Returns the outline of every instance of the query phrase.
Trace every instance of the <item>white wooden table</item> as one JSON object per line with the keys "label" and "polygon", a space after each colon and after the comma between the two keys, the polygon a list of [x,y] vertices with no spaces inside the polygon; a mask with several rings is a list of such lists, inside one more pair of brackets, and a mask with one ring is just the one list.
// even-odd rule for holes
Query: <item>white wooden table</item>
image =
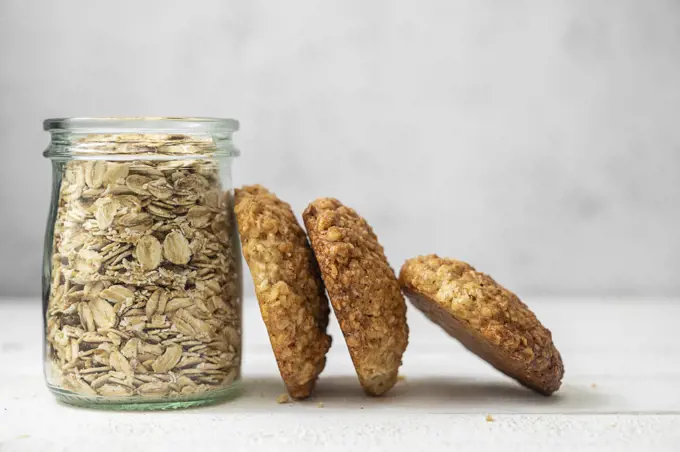
{"label": "white wooden table", "polygon": [[676,336],[680,329],[680,300],[570,299],[531,299],[525,300],[551,330],[565,361],[566,373],[563,388],[550,399],[532,393],[497,372],[465,350],[410,307],[411,338],[402,369],[406,378],[384,398],[367,398],[360,390],[343,340],[335,322],[330,327],[335,340],[315,397],[309,401],[278,405],[275,397],[284,391],[254,299],[247,299],[245,308],[244,381],[245,393],[239,399],[212,407],[170,412],[109,412],[73,408],[56,403],[44,385],[41,370],[41,305],[36,299],[0,300],[0,451],[174,451],[329,451],[351,449],[358,451],[387,450],[482,450],[496,448],[508,452],[594,450],[640,451],[655,450],[680,451],[680,346]]}

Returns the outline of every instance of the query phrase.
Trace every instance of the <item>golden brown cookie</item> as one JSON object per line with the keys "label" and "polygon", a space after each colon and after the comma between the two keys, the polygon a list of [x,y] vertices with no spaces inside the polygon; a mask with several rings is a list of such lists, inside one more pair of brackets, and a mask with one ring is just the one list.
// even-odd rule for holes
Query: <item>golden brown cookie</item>
{"label": "golden brown cookie", "polygon": [[401,269],[399,280],[404,291],[413,304],[429,318],[473,352],[502,372],[528,387],[545,395],[550,395],[559,388],[564,371],[561,357],[554,345],[550,331],[543,326],[528,307],[514,294],[498,284],[489,276],[479,272],[465,262],[428,255],[407,260]]}
{"label": "golden brown cookie", "polygon": [[304,232],[297,221],[290,206],[261,186],[255,185],[237,189],[235,195],[235,209],[242,245],[243,253],[251,272],[261,312],[282,377],[289,393],[294,399],[303,399],[311,394],[318,376],[325,366],[325,356],[332,340],[326,333],[330,308],[315,259]]}
{"label": "golden brown cookie", "polygon": [[310,204],[302,215],[333,307],[347,344],[362,387],[370,395],[381,395],[395,385],[402,356],[408,341],[408,328],[406,322],[406,305],[393,270],[388,263],[382,247],[372,229],[355,211],[341,204],[338,200],[330,198],[320,198]]}

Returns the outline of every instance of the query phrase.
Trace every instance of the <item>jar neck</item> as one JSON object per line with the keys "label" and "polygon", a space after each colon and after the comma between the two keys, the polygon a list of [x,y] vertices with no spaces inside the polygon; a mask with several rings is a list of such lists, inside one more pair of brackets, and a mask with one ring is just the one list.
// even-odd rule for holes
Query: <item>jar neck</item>
{"label": "jar neck", "polygon": [[233,120],[222,120],[207,118],[68,118],[45,121],[44,126],[51,134],[51,141],[43,156],[53,159],[133,159],[137,158],[150,159],[181,159],[238,156],[239,152],[232,140],[233,132],[238,130],[238,122]]}
{"label": "jar neck", "polygon": [[88,158],[105,158],[132,159],[136,158],[153,159],[176,159],[216,157],[235,157],[240,153],[232,141],[231,136],[199,135],[187,135],[175,134],[171,135],[129,134],[108,135],[94,134],[83,135],[78,133],[61,132],[52,134],[51,142],[43,154],[46,158],[55,159]]}

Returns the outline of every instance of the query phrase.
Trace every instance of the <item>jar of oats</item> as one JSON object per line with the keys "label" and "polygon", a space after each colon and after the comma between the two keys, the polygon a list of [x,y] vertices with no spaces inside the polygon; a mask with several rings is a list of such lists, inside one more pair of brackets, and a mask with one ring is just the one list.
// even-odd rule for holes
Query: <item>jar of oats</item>
{"label": "jar of oats", "polygon": [[231,162],[239,153],[231,139],[239,124],[236,120],[204,118],[71,118],[46,120],[43,127],[51,133],[51,142],[44,155],[53,161],[53,191],[45,244],[43,286],[45,333],[45,374],[48,386],[60,401],[74,405],[118,409],[163,409],[204,405],[232,397],[237,391],[241,361],[241,313],[242,281],[239,244],[233,210]]}

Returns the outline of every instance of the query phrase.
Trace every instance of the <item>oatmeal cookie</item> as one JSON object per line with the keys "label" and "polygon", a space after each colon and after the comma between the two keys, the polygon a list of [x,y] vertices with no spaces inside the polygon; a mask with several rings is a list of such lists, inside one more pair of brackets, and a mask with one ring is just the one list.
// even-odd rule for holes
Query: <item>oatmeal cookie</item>
{"label": "oatmeal cookie", "polygon": [[479,272],[466,263],[451,259],[443,259],[433,254],[407,260],[401,269],[399,280],[403,290],[414,305],[430,319],[470,350],[502,372],[541,394],[550,395],[560,387],[564,369],[561,357],[554,345],[550,331],[543,326],[528,307],[514,294],[498,284],[489,276]]}
{"label": "oatmeal cookie", "polygon": [[330,299],[347,344],[361,384],[366,392],[372,395],[380,395],[392,388],[397,380],[398,369],[408,341],[408,328],[406,322],[406,306],[393,270],[388,263],[382,247],[372,229],[363,218],[352,209],[331,198],[320,198],[310,204],[304,212],[303,217]]}
{"label": "oatmeal cookie", "polygon": [[326,333],[330,308],[315,259],[304,232],[297,221],[291,207],[262,186],[254,185],[237,189],[235,195],[236,203],[235,208],[242,245],[243,253],[251,272],[262,316],[268,331],[272,347],[283,379],[289,393],[294,399],[303,399],[311,394],[318,376],[325,366],[325,356],[332,340]]}

